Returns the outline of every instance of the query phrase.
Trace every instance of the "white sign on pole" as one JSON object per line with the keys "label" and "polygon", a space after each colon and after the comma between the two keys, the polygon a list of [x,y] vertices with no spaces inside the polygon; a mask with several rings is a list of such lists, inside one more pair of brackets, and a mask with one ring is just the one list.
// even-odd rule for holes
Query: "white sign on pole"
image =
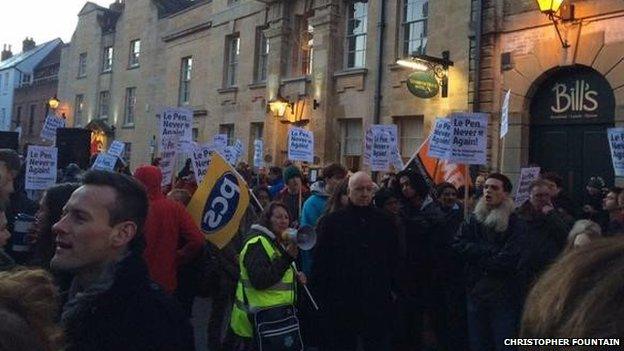
{"label": "white sign on pole", "polygon": [[167,135],[162,141],[161,156],[161,160],[159,166],[161,170],[162,176],[162,180],[161,185],[164,186],[171,184],[174,170],[175,163],[175,159],[177,154],[179,140],[177,135]]}
{"label": "white sign on pole", "polygon": [[372,128],[368,128],[365,133],[364,140],[364,144],[363,163],[366,165],[370,165],[370,161],[372,152],[372,147],[374,140],[373,134],[373,130]]}
{"label": "white sign on pole", "polygon": [[525,201],[529,199],[530,192],[529,187],[533,181],[539,179],[541,170],[540,167],[530,167],[526,168],[521,168],[520,176],[518,181],[515,195],[514,200],[516,206],[521,206]]}
{"label": "white sign on pole", "polygon": [[97,157],[93,165],[92,164],[92,169],[97,170],[114,171],[114,170],[118,157],[110,154],[104,153],[100,153]]}
{"label": "white sign on pole", "polygon": [[207,171],[211,159],[210,152],[213,151],[213,147],[207,144],[202,146],[198,146],[194,145],[192,151],[191,155],[193,163],[193,169],[197,183],[200,184]]}
{"label": "white sign on pole", "polygon": [[125,143],[121,141],[115,140],[111,143],[111,144],[108,151],[108,154],[111,155],[121,158],[122,153],[123,154],[125,147]]}
{"label": "white sign on pole", "polygon": [[293,160],[306,161],[313,164],[314,145],[314,141],[313,132],[300,128],[296,127],[292,127],[289,131],[288,136],[288,159]]}
{"label": "white sign on pole", "polygon": [[612,162],[614,170],[615,176],[624,176],[624,128],[609,128],[608,131],[609,146],[610,146]]}
{"label": "white sign on pole", "polygon": [[510,94],[511,92],[512,91],[508,90],[505,95],[502,107],[501,116],[500,137],[501,139],[507,134],[508,130],[509,104],[510,100]]}
{"label": "white sign on pole", "polygon": [[57,164],[58,150],[56,147],[36,146],[32,145],[28,147],[26,162],[25,185],[25,190],[44,190],[56,183],[57,177]]}
{"label": "white sign on pole", "polygon": [[377,132],[384,131],[390,134],[390,139],[391,147],[397,145],[398,135],[398,130],[397,125],[393,124],[376,124],[370,126],[367,130],[365,134],[364,143],[364,151],[363,160],[365,165],[371,165],[371,157],[373,148],[374,138]]}
{"label": "white sign on pole", "polygon": [[451,121],[453,130],[451,142],[451,151],[449,161],[456,163],[467,164],[486,164],[488,115],[483,113],[465,113],[451,116]]}
{"label": "white sign on pole", "polygon": [[371,160],[371,171],[388,171],[393,149],[390,134],[385,130],[380,129],[373,132],[374,140],[372,149]]}
{"label": "white sign on pole", "polygon": [[262,168],[264,166],[263,157],[263,140],[259,139],[255,139],[254,142],[254,156],[253,160],[254,164],[254,167],[258,168]]}
{"label": "white sign on pole", "polygon": [[228,142],[228,139],[227,134],[218,134],[213,137],[213,145],[216,151],[223,152],[227,146]]}
{"label": "white sign on pole", "polygon": [[238,163],[243,155],[243,142],[238,139],[237,139],[234,145],[235,157],[235,163]]}
{"label": "white sign on pole", "polygon": [[395,145],[394,150],[391,154],[391,162],[394,167],[396,172],[402,171],[405,167],[404,163],[397,146],[396,147]]}
{"label": "white sign on pole", "polygon": [[189,150],[191,146],[192,142],[193,113],[190,109],[184,108],[177,108],[169,107],[162,110],[160,121],[161,149],[162,151],[165,139],[171,140],[170,136],[176,136],[182,150]]}
{"label": "white sign on pole", "polygon": [[40,136],[43,139],[52,141],[56,141],[56,133],[58,128],[65,128],[65,119],[57,117],[51,114],[46,117]]}
{"label": "white sign on pole", "polygon": [[436,121],[433,132],[431,135],[429,147],[428,156],[436,158],[444,159],[448,159],[450,157],[451,149],[451,142],[453,130],[451,120],[446,118],[437,118]]}

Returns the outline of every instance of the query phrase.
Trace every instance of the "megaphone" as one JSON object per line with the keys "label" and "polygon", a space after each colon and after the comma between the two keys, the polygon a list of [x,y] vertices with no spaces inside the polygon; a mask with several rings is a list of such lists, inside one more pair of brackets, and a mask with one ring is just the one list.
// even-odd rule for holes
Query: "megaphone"
{"label": "megaphone", "polygon": [[298,229],[288,228],[282,233],[282,237],[285,241],[294,242],[300,249],[305,250],[309,250],[313,248],[316,244],[317,236],[315,230],[310,226],[304,226]]}

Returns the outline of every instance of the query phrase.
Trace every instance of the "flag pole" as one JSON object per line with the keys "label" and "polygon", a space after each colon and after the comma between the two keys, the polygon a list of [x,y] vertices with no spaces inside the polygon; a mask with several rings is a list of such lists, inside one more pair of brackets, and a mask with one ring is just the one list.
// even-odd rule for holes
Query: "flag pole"
{"label": "flag pole", "polygon": [[464,184],[464,218],[468,218],[468,208],[469,188],[469,184],[468,180],[470,176],[469,173],[469,166],[468,164],[464,164],[465,169]]}

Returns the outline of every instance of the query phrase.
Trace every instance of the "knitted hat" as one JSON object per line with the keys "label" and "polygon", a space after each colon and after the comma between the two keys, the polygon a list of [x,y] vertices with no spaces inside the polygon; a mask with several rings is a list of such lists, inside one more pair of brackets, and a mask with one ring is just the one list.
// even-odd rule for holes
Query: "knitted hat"
{"label": "knitted hat", "polygon": [[588,181],[586,186],[598,189],[602,189],[606,186],[604,181],[601,177],[597,176],[592,176]]}
{"label": "knitted hat", "polygon": [[296,177],[302,178],[302,176],[301,172],[297,167],[293,166],[288,166],[290,167],[285,168],[283,172],[283,179],[284,183],[288,183],[289,180]]}
{"label": "knitted hat", "polygon": [[378,208],[383,208],[386,202],[392,198],[398,199],[399,198],[396,193],[392,190],[387,188],[380,188],[375,194],[373,200],[373,204]]}

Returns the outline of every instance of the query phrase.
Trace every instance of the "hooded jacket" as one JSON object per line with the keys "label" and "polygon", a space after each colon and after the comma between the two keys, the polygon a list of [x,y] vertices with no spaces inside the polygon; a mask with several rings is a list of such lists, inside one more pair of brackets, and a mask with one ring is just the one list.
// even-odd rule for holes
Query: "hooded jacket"
{"label": "hooded jacket", "polygon": [[[329,197],[325,190],[325,184],[323,181],[319,181],[312,184],[310,190],[312,194],[303,204],[302,211],[300,218],[300,227],[307,226],[316,227],[318,220],[323,213]],[[300,258],[303,272],[309,276],[311,273],[313,261],[312,250],[302,250],[300,253]]]}
{"label": "hooded jacket", "polygon": [[199,229],[185,208],[177,202],[167,199],[161,191],[162,174],[159,168],[152,166],[141,166],[135,172],[135,177],[146,187],[149,201],[149,209],[144,231],[146,246],[144,253],[144,257],[148,267],[150,277],[162,286],[166,292],[171,293],[177,288],[177,269],[182,264],[190,262],[200,253],[204,243],[204,238]]}

